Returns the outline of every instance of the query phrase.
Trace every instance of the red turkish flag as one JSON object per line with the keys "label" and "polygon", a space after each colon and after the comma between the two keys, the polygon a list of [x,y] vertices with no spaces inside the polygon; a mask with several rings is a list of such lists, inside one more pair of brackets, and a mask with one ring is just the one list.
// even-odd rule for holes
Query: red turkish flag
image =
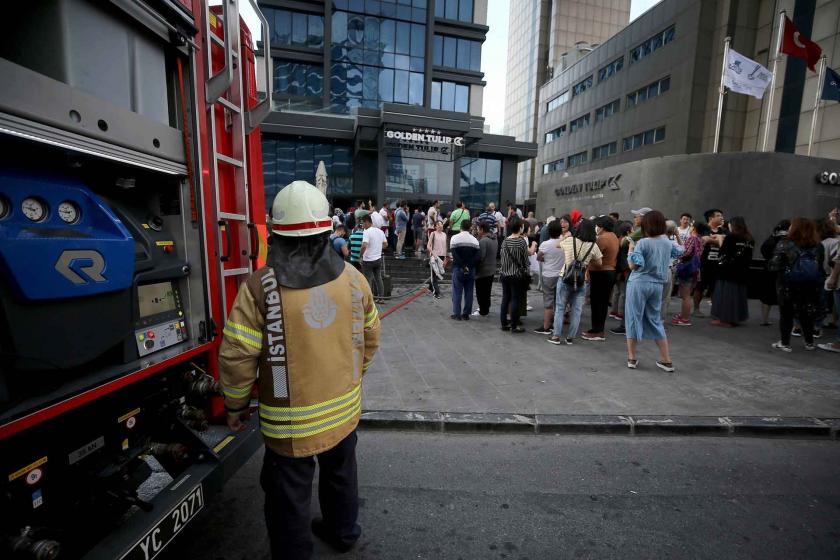
{"label": "red turkish flag", "polygon": [[822,50],[818,44],[801,34],[789,18],[785,16],[783,32],[783,37],[780,52],[806,60],[809,69],[816,72],[815,65],[821,56]]}

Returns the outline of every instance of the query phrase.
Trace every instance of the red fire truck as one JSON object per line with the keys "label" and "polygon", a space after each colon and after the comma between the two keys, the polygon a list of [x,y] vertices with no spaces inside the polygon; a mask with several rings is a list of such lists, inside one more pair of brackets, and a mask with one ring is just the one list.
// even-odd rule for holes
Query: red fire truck
{"label": "red fire truck", "polygon": [[[266,239],[259,124],[271,109],[271,64],[257,68],[253,38],[240,17],[239,0],[226,0],[211,8],[206,0],[43,0],[5,5],[7,26],[0,43],[0,558],[154,559],[261,444],[254,426],[234,435],[224,425],[217,379],[217,355],[222,327],[239,285],[264,259]],[[270,61],[267,23],[252,0],[261,23],[263,58]],[[265,72],[266,95],[257,95],[256,73]]]}

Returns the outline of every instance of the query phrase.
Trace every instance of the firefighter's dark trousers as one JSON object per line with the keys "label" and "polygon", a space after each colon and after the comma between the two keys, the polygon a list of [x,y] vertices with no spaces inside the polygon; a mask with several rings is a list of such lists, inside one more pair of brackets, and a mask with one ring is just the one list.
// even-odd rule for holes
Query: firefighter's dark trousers
{"label": "firefighter's dark trousers", "polygon": [[357,436],[354,430],[335,447],[314,457],[296,458],[284,457],[266,448],[260,479],[265,495],[265,515],[273,560],[295,560],[311,558],[313,551],[312,535],[310,529],[310,505],[316,458],[320,469],[318,490],[320,507],[325,527],[330,531],[337,542],[350,545],[360,537],[361,529],[357,523],[358,511],[358,493],[357,466],[355,452]]}

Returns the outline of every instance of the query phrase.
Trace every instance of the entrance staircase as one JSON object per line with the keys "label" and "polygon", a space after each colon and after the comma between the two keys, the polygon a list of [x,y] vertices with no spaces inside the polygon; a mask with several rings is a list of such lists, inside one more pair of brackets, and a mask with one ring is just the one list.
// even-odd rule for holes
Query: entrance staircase
{"label": "entrance staircase", "polygon": [[[386,272],[392,277],[392,283],[395,288],[406,288],[415,286],[428,281],[430,275],[429,266],[424,263],[425,252],[422,257],[415,256],[414,252],[406,253],[406,259],[396,259],[394,255],[386,253],[385,258],[385,266]],[[446,269],[443,280],[439,281],[442,285],[451,283],[451,266]]]}

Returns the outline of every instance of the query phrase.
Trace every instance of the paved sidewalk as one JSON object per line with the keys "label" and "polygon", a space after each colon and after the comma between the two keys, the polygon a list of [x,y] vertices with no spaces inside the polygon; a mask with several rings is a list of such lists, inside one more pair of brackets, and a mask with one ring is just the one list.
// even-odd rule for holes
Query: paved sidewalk
{"label": "paved sidewalk", "polygon": [[[498,310],[500,295],[497,284],[490,316],[460,323],[450,319],[451,307],[448,291],[440,301],[425,295],[383,319],[380,352],[364,380],[364,410],[383,410],[544,414],[590,414],[720,416],[772,416],[840,418],[840,355],[819,351],[805,352],[802,339],[793,338],[794,353],[787,354],[771,349],[770,344],[778,338],[778,327],[759,327],[759,302],[751,302],[751,320],[743,327],[724,329],[709,326],[709,319],[696,319],[694,327],[667,327],[677,373],[669,375],[654,366],[658,354],[652,341],[640,344],[638,371],[626,369],[626,347],[623,336],[609,335],[606,342],[588,342],[578,338],[573,346],[548,345],[544,337],[530,332],[541,323],[542,297],[537,291],[529,291],[529,300],[535,308],[523,322],[528,332],[516,335],[499,330]],[[581,331],[589,328],[588,308],[584,310]],[[834,331],[825,331],[822,342],[833,340]],[[670,309],[675,313],[679,300],[674,299]],[[779,323],[775,309],[771,321]],[[608,328],[618,323],[608,318]]]}

